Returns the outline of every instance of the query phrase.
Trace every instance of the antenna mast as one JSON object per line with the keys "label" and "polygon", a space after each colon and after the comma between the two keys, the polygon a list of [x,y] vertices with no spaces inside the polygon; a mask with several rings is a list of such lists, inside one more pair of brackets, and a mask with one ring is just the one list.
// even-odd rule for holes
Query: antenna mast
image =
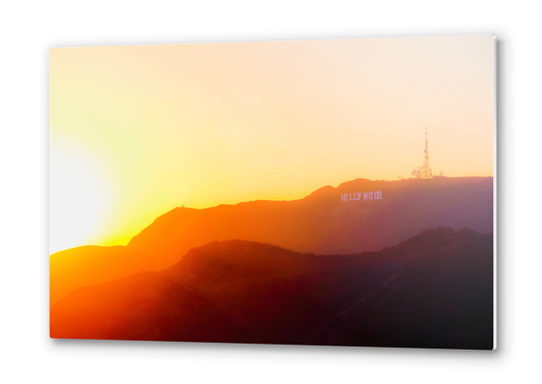
{"label": "antenna mast", "polygon": [[425,151],[424,149],[425,154],[424,163],[422,169],[422,173],[421,177],[425,179],[429,179],[432,178],[432,171],[430,167],[429,157],[428,150],[428,136],[427,125],[426,127],[426,131],[425,136],[426,134],[425,143]]}

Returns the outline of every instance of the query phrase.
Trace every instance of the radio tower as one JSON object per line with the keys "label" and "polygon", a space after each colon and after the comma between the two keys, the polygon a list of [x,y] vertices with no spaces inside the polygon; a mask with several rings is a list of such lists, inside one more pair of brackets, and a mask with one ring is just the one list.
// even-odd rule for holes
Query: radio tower
{"label": "radio tower", "polygon": [[427,125],[426,127],[426,131],[425,136],[426,134],[425,143],[425,148],[424,153],[425,151],[424,165],[423,163],[421,178],[425,179],[429,179],[432,178],[432,171],[430,167],[429,157],[428,152],[428,140]]}

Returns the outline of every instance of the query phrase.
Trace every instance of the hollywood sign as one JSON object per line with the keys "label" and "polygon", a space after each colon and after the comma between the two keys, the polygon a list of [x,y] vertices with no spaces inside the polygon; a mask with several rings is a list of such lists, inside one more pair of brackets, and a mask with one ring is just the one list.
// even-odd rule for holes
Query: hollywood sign
{"label": "hollywood sign", "polygon": [[375,192],[359,192],[347,193],[341,194],[341,200],[342,202],[355,200],[362,200],[362,196],[364,201],[365,200],[382,199],[382,193],[381,191],[377,191]]}

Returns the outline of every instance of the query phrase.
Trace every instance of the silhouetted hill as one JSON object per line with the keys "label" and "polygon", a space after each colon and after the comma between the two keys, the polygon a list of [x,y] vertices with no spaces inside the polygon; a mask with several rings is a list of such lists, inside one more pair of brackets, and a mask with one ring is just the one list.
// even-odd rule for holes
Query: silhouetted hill
{"label": "silhouetted hill", "polygon": [[51,308],[51,337],[66,338],[150,340],[221,341],[228,341],[232,337],[243,338],[242,330],[214,309],[195,292],[166,278],[155,272],[144,272],[108,283],[81,288],[69,295]]}
{"label": "silhouetted hill", "polygon": [[113,280],[139,272],[152,269],[143,264],[144,255],[129,251],[123,246],[106,247],[92,246],[84,246],[58,252],[50,256],[50,299],[51,305],[76,288],[88,285],[97,284]]}
{"label": "silhouetted hill", "polygon": [[490,243],[493,239],[488,236],[478,239],[472,231],[462,229],[454,240],[444,239],[421,252],[419,256],[411,260],[380,285],[348,307],[334,316],[315,331],[306,341],[311,344],[392,346],[399,347],[444,348],[460,348],[491,349],[493,312],[492,291],[492,255]]}
{"label": "silhouetted hill", "polygon": [[[446,226],[456,229],[469,228],[482,233],[493,231],[493,178],[436,178],[430,180],[374,181],[359,179],[344,183],[337,187],[324,187],[300,200],[290,201],[256,201],[234,205],[223,205],[206,209],[177,208],[161,216],[130,241],[128,248],[176,255],[183,254],[191,248],[216,240],[243,239],[273,244],[298,251],[325,254],[337,253],[345,254],[369,250],[376,250],[393,245],[431,227]],[[383,196],[379,199],[341,202],[341,194],[345,193],[381,191]]]}
{"label": "silhouetted hill", "polygon": [[[254,201],[231,205],[222,205],[206,209],[177,208],[161,216],[131,240],[127,247],[84,247],[71,249],[51,256],[51,282],[51,302],[53,303],[74,289],[85,285],[103,282],[147,270],[156,271],[166,268],[175,262],[190,249],[214,241],[238,239],[274,244],[295,251],[325,254],[348,254],[392,246],[428,228],[446,225],[454,229],[469,228],[484,234],[493,230],[493,178],[437,178],[430,180],[374,181],[359,179],[344,183],[337,187],[323,187],[302,199],[291,201]],[[341,202],[341,195],[357,192],[371,192],[382,191],[382,199]],[[63,260],[69,260],[67,266]]]}
{"label": "silhouetted hill", "polygon": [[318,255],[295,252],[271,245],[237,240],[210,243],[191,250],[177,263],[164,271],[138,274],[111,282],[78,289],[51,307],[51,337],[80,338],[248,342],[315,344],[440,347],[492,349],[492,234],[482,235],[466,229],[457,232],[450,228],[439,228],[425,231],[394,247],[351,255]]}

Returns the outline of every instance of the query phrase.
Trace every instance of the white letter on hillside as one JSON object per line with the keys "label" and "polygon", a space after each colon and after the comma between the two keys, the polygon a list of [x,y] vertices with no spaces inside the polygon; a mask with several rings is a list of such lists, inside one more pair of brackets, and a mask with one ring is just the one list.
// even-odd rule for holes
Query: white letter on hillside
{"label": "white letter on hillside", "polygon": [[374,198],[377,199],[381,199],[382,197],[382,192],[380,191],[378,191],[374,193]]}

